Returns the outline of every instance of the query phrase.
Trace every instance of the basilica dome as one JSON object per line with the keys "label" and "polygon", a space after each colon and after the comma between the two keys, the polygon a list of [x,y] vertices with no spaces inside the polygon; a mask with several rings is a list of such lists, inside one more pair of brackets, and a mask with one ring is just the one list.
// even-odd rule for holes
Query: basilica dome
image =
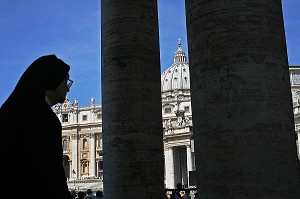
{"label": "basilica dome", "polygon": [[175,90],[190,90],[190,82],[189,67],[185,53],[181,47],[181,43],[179,38],[178,44],[178,48],[174,56],[174,63],[167,69],[162,73],[161,78],[161,91],[164,92]]}

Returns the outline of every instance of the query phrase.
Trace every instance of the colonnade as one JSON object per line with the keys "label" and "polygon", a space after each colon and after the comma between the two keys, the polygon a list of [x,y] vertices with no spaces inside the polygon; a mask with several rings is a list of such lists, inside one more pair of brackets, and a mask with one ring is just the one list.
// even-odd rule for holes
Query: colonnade
{"label": "colonnade", "polygon": [[[187,32],[188,40],[191,93],[197,174],[197,191],[200,199],[220,198],[300,198],[299,165],[297,158],[287,54],[281,0],[260,0],[204,1],[186,0]],[[160,61],[157,1],[129,0],[101,0],[101,42],[103,117],[104,185],[105,199],[138,197],[147,199],[164,198],[163,183],[164,168],[161,117]]]}

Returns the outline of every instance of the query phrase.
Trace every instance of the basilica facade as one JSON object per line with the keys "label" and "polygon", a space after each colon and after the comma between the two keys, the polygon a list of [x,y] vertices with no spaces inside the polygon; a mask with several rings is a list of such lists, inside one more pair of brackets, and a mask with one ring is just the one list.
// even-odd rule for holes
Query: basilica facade
{"label": "basilica facade", "polygon": [[300,66],[298,65],[290,65],[289,69],[290,77],[291,88],[293,105],[294,117],[295,129],[295,133],[297,145],[298,159],[300,159]]}
{"label": "basilica facade", "polygon": [[[187,187],[195,186],[195,172],[196,168],[195,163],[192,114],[190,87],[189,65],[185,53],[182,49],[180,40],[179,39],[177,52],[175,52],[173,64],[161,74],[161,87],[163,136],[165,167],[165,186],[168,188],[174,188],[177,183],[180,182]],[[64,157],[64,166],[67,179],[72,183],[79,182],[94,181],[102,183],[103,175],[103,159],[102,136],[102,106],[95,104],[95,100],[92,96],[90,106],[79,106],[77,99],[73,101],[66,99],[64,103],[54,106],[53,110],[61,121],[63,129],[62,136],[62,141]],[[290,66],[290,76],[295,118],[295,129],[297,141],[298,153],[299,158],[300,120],[300,66]]]}

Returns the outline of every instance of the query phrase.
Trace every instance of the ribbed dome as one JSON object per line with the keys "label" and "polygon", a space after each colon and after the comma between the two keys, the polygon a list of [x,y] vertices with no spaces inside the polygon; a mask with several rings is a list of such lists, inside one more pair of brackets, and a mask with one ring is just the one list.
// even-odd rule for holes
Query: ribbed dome
{"label": "ribbed dome", "polygon": [[186,57],[185,53],[181,47],[181,42],[179,38],[178,44],[178,48],[174,56],[174,63],[167,69],[162,73],[161,78],[161,90],[162,92],[166,91],[175,90],[181,90],[190,89],[190,82],[189,77],[190,79],[189,67],[188,63],[186,61]]}

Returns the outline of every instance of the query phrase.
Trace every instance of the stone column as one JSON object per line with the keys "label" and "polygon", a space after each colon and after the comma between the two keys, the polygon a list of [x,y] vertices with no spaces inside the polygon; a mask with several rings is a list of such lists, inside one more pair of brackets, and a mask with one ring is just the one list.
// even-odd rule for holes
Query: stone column
{"label": "stone column", "polygon": [[168,147],[168,150],[166,152],[165,163],[165,167],[166,181],[165,183],[167,188],[173,188],[175,187],[175,183],[174,168],[174,160],[173,147]]}
{"label": "stone column", "polygon": [[69,169],[70,167],[69,172],[69,180],[73,179],[72,165],[72,161],[69,161]]}
{"label": "stone column", "polygon": [[99,146],[100,150],[103,150],[103,141],[102,136],[103,135],[99,136],[99,141],[98,139],[99,143]]}
{"label": "stone column", "polygon": [[192,159],[191,146],[190,144],[186,146],[187,161],[187,169],[188,181],[189,179],[189,171],[193,171],[192,165],[193,165]]}
{"label": "stone column", "polygon": [[103,149],[104,171],[104,186],[105,198],[109,199],[124,198],[133,198],[138,197],[146,199],[160,198],[164,198],[164,170],[163,147],[163,138],[161,106],[160,58],[157,1],[129,0],[102,0],[101,3],[101,56],[102,96],[103,118]]}
{"label": "stone column", "polygon": [[77,174],[73,174],[73,172],[72,173],[72,178],[74,178],[78,177],[78,136],[76,134],[72,134],[72,167],[71,171],[73,171],[73,170],[73,168],[76,173]]}
{"label": "stone column", "polygon": [[277,0],[264,0],[200,1],[186,0],[187,26],[191,88],[191,95],[193,114],[193,121],[196,152],[197,182],[201,199],[214,198],[300,198],[299,165],[297,157],[288,62],[281,1]]}
{"label": "stone column", "polygon": [[95,148],[96,150],[95,143],[95,134],[90,134],[90,149],[89,147],[90,153],[90,159],[89,157],[90,163],[90,168],[89,166],[90,171],[89,169],[90,176],[95,176],[95,169],[96,171],[95,164],[95,155],[96,151]]}
{"label": "stone column", "polygon": [[297,146],[298,158],[300,162],[300,132],[298,131],[296,132],[297,142],[296,140]]}

